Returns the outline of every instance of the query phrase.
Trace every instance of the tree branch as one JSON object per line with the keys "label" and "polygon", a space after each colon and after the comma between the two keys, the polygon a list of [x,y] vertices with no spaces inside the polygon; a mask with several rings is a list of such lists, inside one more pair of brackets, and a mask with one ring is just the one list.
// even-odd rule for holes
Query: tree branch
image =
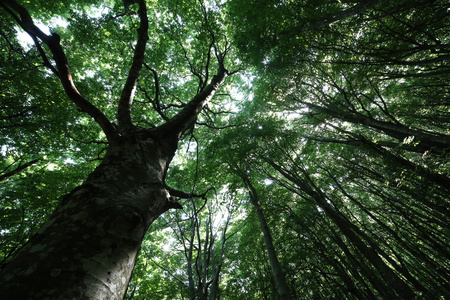
{"label": "tree branch", "polygon": [[14,175],[31,166],[41,160],[39,159],[35,159],[28,162],[21,165],[20,165],[13,170],[6,173],[2,175],[0,175],[0,182]]}
{"label": "tree branch", "polygon": [[[60,36],[55,33],[51,35],[47,35],[34,25],[33,21],[27,9],[13,0],[3,0],[0,4],[1,7],[10,14],[23,29],[31,36],[37,47],[44,61],[44,65],[51,69],[54,74],[58,76],[66,94],[72,102],[76,104],[81,111],[90,115],[100,125],[109,141],[116,136],[116,131],[114,126],[100,110],[81,95],[74,84],[66,55],[60,43]],[[48,46],[52,54],[56,64],[56,68],[51,65],[39,43],[38,39]]]}
{"label": "tree branch", "polygon": [[185,199],[196,198],[202,198],[204,199],[206,195],[209,191],[214,189],[215,188],[210,188],[205,192],[201,194],[189,193],[183,192],[185,191],[177,190],[176,189],[166,186],[165,186],[166,188],[169,192],[171,196],[175,196],[176,197]]}
{"label": "tree branch", "polygon": [[186,49],[181,41],[179,41],[179,44],[182,49],[184,53],[185,58],[188,63],[189,64],[191,73],[196,76],[199,80],[198,92],[202,90],[206,84],[201,73],[201,71],[197,71],[194,65],[189,58],[188,54]]}
{"label": "tree branch", "polygon": [[225,54],[218,54],[218,60],[219,66],[216,75],[214,75],[210,83],[206,85],[204,89],[194,96],[191,101],[186,104],[183,109],[165,123],[158,128],[163,132],[177,135],[178,138],[191,126],[204,106],[213,96],[219,87],[223,80],[227,71],[224,66],[224,58]]}
{"label": "tree branch", "polygon": [[138,33],[138,38],[134,53],[132,64],[129,71],[128,76],[119,101],[118,110],[118,120],[120,133],[124,134],[131,131],[133,127],[131,119],[131,109],[134,96],[138,80],[144,61],[146,45],[149,38],[148,36],[149,20],[148,20],[146,4],[145,0],[136,1],[139,5],[138,13],[140,20],[140,26],[137,31]]}
{"label": "tree branch", "polygon": [[350,8],[326,15],[318,19],[314,19],[309,22],[307,26],[297,26],[295,29],[287,31],[282,31],[281,34],[290,34],[316,30],[334,23],[338,21],[346,19],[363,13],[367,10],[371,9],[377,5],[382,3],[387,0],[370,0],[368,1],[358,1],[358,4]]}
{"label": "tree branch", "polygon": [[176,276],[172,271],[167,268],[166,268],[158,263],[152,258],[150,256],[150,260],[157,266],[163,270],[169,273],[172,277],[183,285],[187,287],[189,286],[181,279]]}
{"label": "tree branch", "polygon": [[158,75],[156,71],[145,63],[144,64],[145,68],[150,71],[152,72],[154,78],[155,84],[155,95],[153,100],[149,97],[147,92],[144,89],[145,95],[145,97],[152,103],[154,108],[158,113],[165,121],[169,120],[169,119],[164,113],[161,106],[160,99],[160,87]]}

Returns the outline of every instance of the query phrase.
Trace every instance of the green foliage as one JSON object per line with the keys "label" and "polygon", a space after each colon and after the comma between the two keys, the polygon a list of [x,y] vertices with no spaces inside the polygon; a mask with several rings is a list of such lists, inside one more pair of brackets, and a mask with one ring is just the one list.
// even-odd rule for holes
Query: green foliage
{"label": "green foliage", "polygon": [[[150,33],[144,68],[140,76],[131,115],[134,124],[143,128],[163,124],[163,116],[171,117],[199,91],[218,66],[211,45],[229,51],[225,65],[230,72],[245,67],[241,72],[229,77],[180,142],[178,152],[169,169],[165,184],[188,193],[205,194],[207,199],[180,199],[183,210],[169,211],[154,223],[144,241],[128,291],[128,299],[169,299],[200,298],[201,279],[210,279],[222,256],[223,261],[218,283],[220,299],[278,299],[260,227],[245,185],[235,171],[240,168],[250,177],[261,199],[261,205],[273,236],[275,247],[293,297],[299,299],[389,299],[388,294],[400,297],[403,291],[391,284],[396,277],[419,298],[436,299],[449,297],[450,269],[448,265],[449,142],[449,4],[444,0],[428,1],[279,1],[196,1],[147,1]],[[4,263],[38,228],[62,197],[87,177],[104,155],[105,138],[97,124],[69,103],[57,79],[42,67],[42,59],[35,46],[24,46],[16,33],[20,30],[4,10],[0,10],[0,176],[6,175],[0,184],[0,260]],[[24,1],[32,15],[61,35],[78,90],[111,120],[116,123],[117,104],[131,64],[139,21],[132,9],[126,11],[121,1],[77,1],[71,5],[40,1]],[[197,272],[205,253],[212,257],[205,273]],[[372,249],[382,261],[377,265],[363,248]],[[9,172],[35,160],[33,164],[10,176]],[[393,272],[391,277],[382,275],[382,266]],[[228,238],[221,253],[222,235]],[[224,234],[228,213],[231,217]],[[58,15],[64,22],[56,23]]]}

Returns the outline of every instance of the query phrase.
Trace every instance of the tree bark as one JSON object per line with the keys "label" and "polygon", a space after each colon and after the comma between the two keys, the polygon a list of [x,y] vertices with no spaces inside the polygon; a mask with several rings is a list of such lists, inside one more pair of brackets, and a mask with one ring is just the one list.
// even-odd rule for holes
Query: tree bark
{"label": "tree bark", "polygon": [[[78,187],[65,197],[49,219],[0,273],[0,299],[122,299],[126,290],[142,240],[149,226],[161,214],[171,208],[182,207],[177,203],[172,201],[168,188],[164,183],[165,174],[177,148],[179,133],[187,128],[178,125],[175,130],[169,131],[163,126],[155,129],[138,131],[131,135],[123,136],[111,141],[105,157],[102,162],[87,179],[84,184]],[[185,117],[193,121],[197,115],[190,114]],[[207,102],[196,100],[202,105]],[[216,80],[215,89],[219,85]],[[183,124],[189,123],[182,119]]]}
{"label": "tree bark", "polygon": [[171,160],[176,150],[176,140],[168,139],[156,140],[148,136],[129,138],[109,147],[105,159],[88,178],[85,183],[66,196],[49,219],[2,271],[0,275],[0,299],[122,299],[126,289],[143,238],[149,226],[159,215],[173,206],[168,190],[164,187],[163,179],[167,165]]}

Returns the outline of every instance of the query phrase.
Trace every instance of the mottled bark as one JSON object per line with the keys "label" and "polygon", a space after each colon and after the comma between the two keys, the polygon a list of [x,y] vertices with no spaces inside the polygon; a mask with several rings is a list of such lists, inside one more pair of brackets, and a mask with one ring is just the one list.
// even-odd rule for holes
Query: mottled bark
{"label": "mottled bark", "polygon": [[179,207],[178,203],[172,202],[168,188],[164,184],[164,179],[168,166],[176,151],[179,132],[157,128],[152,130],[139,131],[132,135],[118,138],[111,142],[104,160],[88,178],[84,184],[67,195],[38,233],[32,238],[0,273],[0,299],[122,299],[126,289],[142,239],[151,223],[166,210]]}
{"label": "mottled bark", "polygon": [[176,145],[170,140],[155,141],[149,136],[125,140],[110,147],[104,161],[88,178],[85,183],[66,196],[50,218],[37,233],[2,271],[0,275],[1,288],[0,299],[122,299],[128,283],[141,242],[150,224],[162,213],[171,207],[170,196],[163,183],[165,169],[175,153]]}

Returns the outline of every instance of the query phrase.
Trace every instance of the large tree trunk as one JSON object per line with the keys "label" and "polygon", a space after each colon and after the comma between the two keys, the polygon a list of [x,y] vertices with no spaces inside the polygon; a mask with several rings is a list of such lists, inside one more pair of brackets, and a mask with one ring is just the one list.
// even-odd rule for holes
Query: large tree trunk
{"label": "large tree trunk", "polygon": [[104,160],[88,178],[85,183],[66,196],[50,218],[5,268],[0,275],[1,283],[0,299],[122,299],[126,289],[143,238],[150,224],[162,213],[176,204],[169,201],[169,194],[163,184],[163,178],[167,165],[173,157],[176,147],[176,141],[165,139],[157,141],[147,136],[141,137],[135,136],[110,147]]}

